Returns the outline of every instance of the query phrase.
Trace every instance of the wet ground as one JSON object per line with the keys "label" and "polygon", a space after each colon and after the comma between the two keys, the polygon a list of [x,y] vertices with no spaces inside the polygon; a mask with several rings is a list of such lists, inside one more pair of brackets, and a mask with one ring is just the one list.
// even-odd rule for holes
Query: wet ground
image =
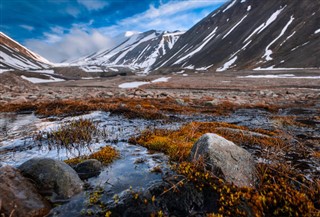
{"label": "wet ground", "polygon": [[[104,168],[100,175],[87,181],[87,191],[74,198],[68,203],[55,209],[56,216],[80,216],[83,210],[87,208],[89,193],[101,188],[106,192],[103,201],[114,202],[114,195],[118,195],[129,189],[136,191],[143,191],[156,182],[162,180],[164,176],[175,173],[170,168],[168,157],[161,153],[150,152],[146,148],[128,143],[129,138],[137,135],[147,128],[153,128],[176,129],[184,123],[195,121],[205,122],[210,121],[226,122],[243,126],[253,129],[262,129],[271,131],[278,130],[285,131],[290,137],[292,145],[292,151],[285,153],[285,158],[290,161],[307,177],[320,176],[320,165],[319,158],[308,157],[312,153],[320,150],[320,130],[319,107],[315,106],[314,108],[290,108],[282,110],[275,114],[259,109],[240,109],[227,116],[208,116],[204,115],[184,116],[173,115],[169,121],[155,120],[127,119],[120,116],[112,116],[108,113],[99,111],[76,117],[56,118],[58,117],[43,118],[37,117],[33,113],[25,114],[4,113],[0,114],[0,163],[17,166],[34,157],[49,157],[63,160],[71,157],[70,153],[53,150],[47,150],[36,146],[33,137],[34,133],[40,131],[48,131],[56,129],[59,125],[78,118],[90,119],[98,124],[99,128],[107,132],[105,136],[98,139],[91,147],[92,151],[96,150],[109,144],[120,152],[120,158]],[[302,123],[295,125],[284,125],[273,120],[274,116],[286,117],[294,116],[297,122]],[[256,156],[257,162],[268,162],[258,155],[264,150],[256,147],[246,148]],[[294,147],[300,145],[306,145],[305,149],[307,154],[298,153],[294,151]],[[159,172],[151,172],[154,167],[160,168]],[[92,209],[99,209],[97,206]],[[89,150],[83,152],[89,153]]]}

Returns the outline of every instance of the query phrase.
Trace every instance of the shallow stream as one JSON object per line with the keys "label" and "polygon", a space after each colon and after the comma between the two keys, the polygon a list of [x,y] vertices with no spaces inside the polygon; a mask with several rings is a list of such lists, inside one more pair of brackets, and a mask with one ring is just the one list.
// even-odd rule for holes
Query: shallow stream
{"label": "shallow stream", "polygon": [[[153,183],[161,181],[165,175],[174,173],[170,168],[168,157],[161,153],[154,153],[141,146],[128,143],[130,137],[139,135],[144,129],[151,128],[176,129],[184,123],[192,121],[215,121],[226,122],[249,127],[250,128],[260,128],[268,130],[274,130],[275,126],[270,120],[270,113],[262,110],[254,109],[241,109],[228,116],[206,116],[202,115],[190,116],[174,116],[171,121],[152,120],[130,119],[130,120],[120,116],[112,116],[110,113],[98,111],[85,115],[74,117],[56,118],[58,117],[40,118],[33,114],[20,114],[6,113],[0,114],[0,160],[1,164],[6,164],[17,167],[29,159],[36,157],[48,157],[63,160],[73,157],[71,153],[63,151],[50,150],[36,146],[33,137],[36,132],[41,131],[51,131],[56,129],[61,125],[76,119],[89,119],[95,122],[100,129],[106,132],[105,137],[101,137],[90,146],[91,150],[84,150],[83,154],[89,153],[107,145],[114,147],[120,154],[120,158],[116,160],[110,165],[104,168],[99,176],[91,178],[87,181],[90,191],[99,187],[103,188],[107,193],[105,200],[112,200],[113,195],[120,194],[126,190],[131,189],[138,191],[142,191],[150,187]],[[69,203],[59,207],[56,216],[76,216],[80,214],[88,194],[85,192],[74,198]],[[320,168],[312,164],[311,174],[316,170],[319,174]],[[160,172],[156,173],[150,171],[156,167],[160,168]],[[319,132],[312,130],[312,136],[319,136]],[[304,130],[308,133],[308,128]],[[248,150],[252,152],[255,150]]]}

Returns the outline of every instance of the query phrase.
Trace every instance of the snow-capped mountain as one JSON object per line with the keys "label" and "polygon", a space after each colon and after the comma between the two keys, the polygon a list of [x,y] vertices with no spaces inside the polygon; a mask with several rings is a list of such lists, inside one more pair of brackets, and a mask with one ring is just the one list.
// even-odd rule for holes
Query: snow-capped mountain
{"label": "snow-capped mountain", "polygon": [[0,33],[0,61],[1,59],[0,66],[0,72],[7,71],[15,69],[22,70],[35,70],[46,69],[53,65],[47,60],[39,55],[33,52],[28,49],[1,32]]}
{"label": "snow-capped mountain", "polygon": [[210,14],[184,34],[180,38],[171,50],[164,56],[159,58],[152,68],[170,67],[200,69],[209,69],[219,71],[223,71],[232,69],[291,68],[320,68],[320,0],[270,0],[266,1],[258,0],[232,0],[227,3],[217,10]]}
{"label": "snow-capped mountain", "polygon": [[97,70],[97,68],[102,67],[122,66],[129,67],[144,69],[148,70],[156,61],[159,57],[160,58],[165,55],[173,46],[178,39],[184,32],[167,32],[151,30],[147,32],[142,33],[126,32],[126,39],[121,43],[113,48],[113,49],[101,51],[81,59],[75,63],[82,66],[82,68],[88,71],[93,70]]}

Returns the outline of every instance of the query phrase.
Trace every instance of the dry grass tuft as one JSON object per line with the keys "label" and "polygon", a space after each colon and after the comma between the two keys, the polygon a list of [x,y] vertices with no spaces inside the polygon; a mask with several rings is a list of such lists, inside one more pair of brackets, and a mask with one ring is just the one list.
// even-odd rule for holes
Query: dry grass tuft
{"label": "dry grass tuft", "polygon": [[90,145],[94,142],[94,139],[98,136],[100,132],[96,124],[90,120],[84,119],[78,119],[80,120],[75,120],[60,126],[54,131],[50,131],[40,132],[34,135],[34,139],[37,145],[41,148],[45,147],[49,149],[49,150],[56,149],[60,152],[60,150],[65,150],[71,153],[74,151],[77,151],[79,157],[83,149],[90,149]]}

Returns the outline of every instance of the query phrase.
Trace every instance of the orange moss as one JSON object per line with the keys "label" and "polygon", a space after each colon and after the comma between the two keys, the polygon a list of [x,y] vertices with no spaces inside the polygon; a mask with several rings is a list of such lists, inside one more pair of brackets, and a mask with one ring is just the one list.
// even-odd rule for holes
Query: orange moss
{"label": "orange moss", "polygon": [[283,126],[299,126],[303,127],[307,125],[304,124],[296,121],[296,116],[275,116],[271,119],[277,124]]}
{"label": "orange moss", "polygon": [[66,163],[71,165],[75,165],[84,161],[84,160],[91,159],[95,159],[106,165],[109,164],[115,159],[119,157],[119,153],[113,148],[109,146],[107,146],[102,148],[98,151],[89,155],[90,156],[83,156],[66,160],[65,161]]}
{"label": "orange moss", "polygon": [[[146,131],[136,138],[131,138],[130,142],[134,144],[139,144],[152,150],[164,152],[170,156],[171,160],[182,161],[187,158],[194,143],[205,133],[216,133],[229,140],[234,142],[236,144],[250,146],[258,145],[264,147],[276,147],[283,148],[286,144],[281,139],[267,136],[267,135],[276,135],[276,132],[270,132],[262,130],[253,130],[250,132],[260,133],[265,132],[266,136],[253,136],[244,134],[241,130],[249,131],[248,128],[227,123],[211,122],[192,122],[181,127],[179,130],[173,131],[158,129],[151,131]],[[240,131],[229,131],[224,128],[231,129],[235,129]]]}
{"label": "orange moss", "polygon": [[225,115],[239,108],[259,108],[266,109],[270,111],[276,111],[279,107],[272,105],[242,105],[240,106],[232,102],[224,100],[219,103],[215,106],[211,107],[206,106],[204,99],[208,100],[212,98],[205,98],[198,100],[192,100],[188,98],[183,99],[189,106],[182,106],[177,103],[175,99],[169,97],[165,99],[157,99],[153,98],[149,99],[115,98],[96,98],[76,100],[60,100],[37,102],[28,102],[21,104],[14,104],[10,103],[5,105],[0,105],[0,112],[17,112],[29,110],[35,111],[38,114],[46,116],[55,115],[75,115],[97,110],[109,111],[126,115],[131,118],[136,117],[149,118],[153,119],[164,118],[161,114],[167,112],[181,114],[206,113],[216,115]]}
{"label": "orange moss", "polygon": [[311,155],[316,158],[319,158],[320,160],[320,151],[316,151],[311,154]]}

